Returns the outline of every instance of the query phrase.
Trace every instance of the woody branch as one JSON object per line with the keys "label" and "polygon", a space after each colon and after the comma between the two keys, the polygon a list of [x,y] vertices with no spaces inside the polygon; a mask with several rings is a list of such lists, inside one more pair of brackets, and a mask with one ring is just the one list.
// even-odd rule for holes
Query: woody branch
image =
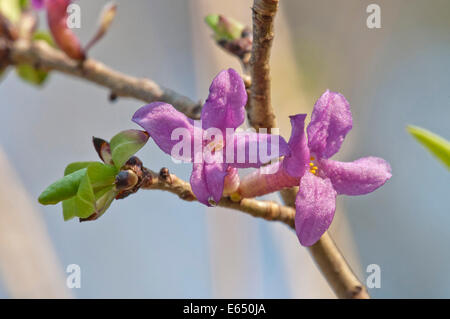
{"label": "woody branch", "polygon": [[[251,125],[257,129],[263,127],[269,129],[276,126],[276,121],[271,102],[270,63],[269,65],[270,52],[274,36],[274,20],[278,7],[278,0],[254,0],[253,9],[253,40],[252,55],[250,59],[250,67],[251,83],[249,101],[250,101],[249,116],[249,121]],[[325,233],[318,242],[308,248],[312,257],[338,298],[346,298],[363,299],[370,298],[365,287],[357,278],[341,253],[328,233]],[[280,191],[280,193],[286,206],[295,207],[295,197],[298,189],[293,188]]]}

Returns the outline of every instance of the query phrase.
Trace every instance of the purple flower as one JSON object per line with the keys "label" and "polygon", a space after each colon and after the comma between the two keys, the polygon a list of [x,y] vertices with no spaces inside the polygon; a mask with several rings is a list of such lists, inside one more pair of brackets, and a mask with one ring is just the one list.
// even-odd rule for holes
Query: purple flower
{"label": "purple flower", "polygon": [[45,4],[45,0],[32,0],[32,5],[34,8],[34,9],[38,10],[43,8]]}
{"label": "purple flower", "polygon": [[[245,121],[245,107],[247,100],[247,96],[244,84],[238,73],[232,69],[228,69],[221,72],[217,75],[210,86],[208,98],[203,107],[201,117],[201,125],[179,112],[169,104],[161,102],[154,102],[139,109],[134,115],[132,120],[144,128],[163,151],[179,159],[193,162],[193,168],[190,180],[192,189],[199,202],[209,206],[220,201],[224,191],[224,180],[228,174],[231,180],[236,180],[235,168],[258,167],[268,161],[289,154],[289,148],[285,140],[276,135],[251,133],[238,133],[234,131]],[[260,154],[264,145],[270,145],[272,151],[277,145],[280,152],[272,152],[264,159]],[[188,146],[183,148],[181,153],[179,135],[188,141]],[[251,149],[256,150],[257,157],[252,156]]]}
{"label": "purple flower", "polygon": [[335,199],[338,194],[353,195],[362,195],[372,192],[381,186],[392,176],[390,166],[384,159],[373,157],[365,157],[349,163],[340,162],[328,159],[338,151],[346,135],[352,129],[352,117],[349,104],[343,95],[334,92],[326,91],[315,104],[310,123],[307,128],[307,140],[304,131],[304,122],[306,115],[300,114],[291,117],[292,135],[289,141],[291,152],[283,161],[283,168],[292,176],[300,176],[300,186],[296,201],[295,229],[301,244],[305,246],[313,245],[329,227],[333,219],[335,211]]}

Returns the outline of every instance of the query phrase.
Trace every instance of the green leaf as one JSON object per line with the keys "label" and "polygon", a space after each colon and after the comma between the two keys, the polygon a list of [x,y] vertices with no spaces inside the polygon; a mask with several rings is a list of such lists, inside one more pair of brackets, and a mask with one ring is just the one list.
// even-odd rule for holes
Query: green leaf
{"label": "green leaf", "polygon": [[90,164],[87,169],[91,184],[93,188],[96,192],[106,187],[113,186],[115,182],[115,178],[118,173],[118,169],[116,167],[98,162],[93,162],[95,163]]}
{"label": "green leaf", "polygon": [[1,13],[13,23],[17,23],[19,21],[21,14],[20,0],[0,0],[0,13]]}
{"label": "green leaf", "polygon": [[95,196],[94,191],[91,184],[90,179],[88,174],[85,174],[81,181],[76,195],[74,198],[75,199],[76,215],[81,218],[86,218],[93,214],[95,210]]}
{"label": "green leaf", "polygon": [[19,3],[21,10],[27,9],[29,6],[29,0],[19,0]]}
{"label": "green leaf", "polygon": [[96,194],[97,199],[95,205],[96,212],[98,216],[99,217],[105,213],[106,211],[110,206],[114,200],[117,194],[117,192],[112,188],[99,197],[98,195],[100,194]]}
{"label": "green leaf", "polygon": [[[81,198],[77,192],[77,197],[73,197],[62,202],[63,212],[63,217],[65,221],[67,221],[75,217],[85,218],[90,216],[95,213],[97,213],[99,218],[103,214],[104,214],[114,200],[117,193],[114,189],[114,186],[109,187],[105,188],[98,192],[94,193],[94,200],[92,200],[90,189],[88,187],[87,190],[89,195],[88,198],[81,196]],[[81,183],[80,186],[81,189]]]}
{"label": "green leaf", "polygon": [[[48,72],[40,69],[36,69],[36,68],[29,64],[20,64],[16,66],[16,72],[19,77],[25,81],[34,85],[41,86],[45,82],[48,77]],[[51,46],[55,46],[54,42],[50,34],[46,32],[42,31],[36,31],[33,36],[33,40],[37,41],[41,40],[46,42]]]}
{"label": "green leaf", "polygon": [[450,169],[450,142],[439,136],[425,129],[418,127],[409,125],[407,128],[408,132],[437,158],[443,163]]}
{"label": "green leaf", "polygon": [[92,185],[95,191],[97,191],[106,187],[111,186],[114,184],[116,176],[119,172],[117,168],[111,165],[104,164],[100,162],[89,161],[87,162],[75,162],[68,165],[64,171],[64,175],[67,175],[79,170],[86,168]]}
{"label": "green leaf", "polygon": [[39,86],[43,84],[47,78],[48,76],[48,72],[42,70],[36,69],[32,66],[28,64],[20,64],[16,66],[16,72],[19,77],[25,81],[32,84]]}
{"label": "green leaf", "polygon": [[219,32],[218,27],[219,19],[219,15],[217,14],[210,14],[205,17],[205,21],[208,26],[216,33],[218,33]]}
{"label": "green leaf", "polygon": [[48,44],[53,47],[57,47],[56,46],[51,34],[45,31],[41,31],[43,30],[39,31],[36,31],[33,36],[33,40],[36,41],[44,41]]}
{"label": "green leaf", "polygon": [[75,197],[72,197],[72,198],[65,200],[62,202],[63,214],[64,221],[67,221],[77,216],[77,212],[76,205]]}
{"label": "green leaf", "polygon": [[64,176],[68,175],[72,173],[81,169],[86,168],[92,164],[96,163],[98,162],[92,161],[88,161],[86,162],[74,162],[67,165],[64,171]]}
{"label": "green leaf", "polygon": [[48,187],[39,197],[39,202],[45,205],[54,204],[69,199],[77,194],[81,182],[86,174],[89,178],[89,183],[95,192],[97,192],[106,188],[111,188],[115,182],[115,177],[119,171],[114,166],[108,165],[98,162],[74,162],[67,166],[64,172],[65,176]]}
{"label": "green leaf", "polygon": [[135,130],[127,130],[121,132],[116,135],[111,139],[110,144],[111,152],[114,164],[119,169],[126,163],[131,156],[132,156],[145,145],[149,137],[149,136],[145,131]]}
{"label": "green leaf", "polygon": [[74,196],[77,192],[80,185],[81,181],[87,173],[87,168],[79,170],[65,176],[59,180],[52,184],[46,189],[41,194],[38,199],[41,204],[45,205],[56,204],[61,201],[68,199]]}

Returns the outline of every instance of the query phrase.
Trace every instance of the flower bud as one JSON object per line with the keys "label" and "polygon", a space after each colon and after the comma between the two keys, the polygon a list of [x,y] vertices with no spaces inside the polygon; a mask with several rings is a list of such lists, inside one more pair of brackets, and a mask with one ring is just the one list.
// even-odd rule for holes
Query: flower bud
{"label": "flower bud", "polygon": [[68,14],[67,13],[67,8],[70,4],[72,0],[53,0],[51,1],[45,1],[47,12],[48,24],[51,32],[59,48],[67,54],[71,58],[77,60],[85,60],[85,54],[77,37],[67,25]]}
{"label": "flower bud", "polygon": [[115,180],[116,189],[120,191],[129,190],[136,186],[139,180],[137,175],[131,170],[127,170],[123,171],[120,171]]}
{"label": "flower bud", "polygon": [[233,19],[225,17],[224,15],[211,14],[205,17],[205,21],[211,28],[214,32],[214,36],[217,41],[221,41],[225,40],[226,41],[235,40],[241,38],[244,27],[241,23]]}
{"label": "flower bud", "polygon": [[109,29],[116,15],[117,7],[117,6],[118,5],[109,3],[104,8],[100,16],[99,24],[99,28],[94,36],[86,46],[84,51],[87,51],[105,35]]}

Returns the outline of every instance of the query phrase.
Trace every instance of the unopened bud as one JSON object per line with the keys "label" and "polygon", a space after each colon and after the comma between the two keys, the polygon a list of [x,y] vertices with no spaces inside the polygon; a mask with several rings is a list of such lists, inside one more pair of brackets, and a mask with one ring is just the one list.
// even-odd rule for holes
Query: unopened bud
{"label": "unopened bud", "polygon": [[132,156],[125,164],[125,166],[129,167],[132,166],[136,166],[142,168],[143,164],[141,160],[136,156]]}
{"label": "unopened bud", "polygon": [[85,52],[86,52],[94,45],[106,34],[110,27],[116,15],[117,10],[117,6],[116,4],[108,3],[110,4],[106,4],[100,16],[99,23],[99,27],[96,33],[89,43],[87,44],[85,48]]}
{"label": "unopened bud", "polygon": [[23,39],[30,40],[32,37],[34,32],[35,32],[37,25],[37,18],[36,14],[32,11],[27,11],[23,12],[19,21],[18,28],[19,37]]}
{"label": "unopened bud", "polygon": [[245,29],[244,25],[237,21],[231,18],[226,17],[222,15],[215,14],[211,14],[205,17],[205,21],[210,27],[214,32],[214,36],[217,41],[225,40],[226,41],[235,40],[241,38],[244,29]]}
{"label": "unopened bud", "polygon": [[71,2],[68,0],[63,1],[46,1],[47,14],[49,27],[54,39],[60,49],[68,56],[73,59],[82,61],[85,60],[86,56],[77,37],[72,30],[66,24],[68,18],[67,9]]}
{"label": "unopened bud", "polygon": [[131,189],[137,185],[138,181],[138,176],[131,170],[127,170],[123,171],[120,171],[115,180],[116,189],[121,191],[123,190],[127,190]]}

